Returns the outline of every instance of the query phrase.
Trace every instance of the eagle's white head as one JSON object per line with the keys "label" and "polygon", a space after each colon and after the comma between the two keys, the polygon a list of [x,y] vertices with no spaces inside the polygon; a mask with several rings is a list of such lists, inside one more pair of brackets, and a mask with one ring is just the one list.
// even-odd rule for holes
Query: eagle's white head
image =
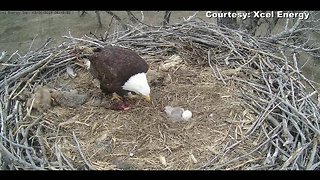
{"label": "eagle's white head", "polygon": [[131,76],[128,80],[122,87],[124,90],[131,91],[143,96],[147,101],[150,101],[150,87],[148,83],[147,78],[145,73],[138,73],[138,74]]}

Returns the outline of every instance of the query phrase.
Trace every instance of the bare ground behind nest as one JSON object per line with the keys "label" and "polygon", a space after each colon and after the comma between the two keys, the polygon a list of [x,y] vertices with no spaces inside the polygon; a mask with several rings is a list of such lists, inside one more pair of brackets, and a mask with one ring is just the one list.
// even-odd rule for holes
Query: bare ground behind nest
{"label": "bare ground behind nest", "polygon": [[[226,86],[216,80],[212,75],[211,69],[183,64],[167,72],[158,70],[159,63],[152,63],[150,71],[156,71],[158,76],[151,81],[153,104],[138,100],[133,104],[133,108],[127,112],[110,110],[103,107],[93,106],[94,96],[85,104],[76,108],[66,108],[59,106],[55,106],[46,113],[44,120],[52,129],[59,129],[57,133],[47,128],[45,135],[48,157],[55,157],[52,150],[56,145],[64,155],[80,167],[84,164],[74,140],[73,131],[79,141],[82,152],[93,169],[193,169],[208,168],[211,164],[222,165],[226,163],[226,168],[233,169],[241,169],[246,167],[246,162],[259,162],[263,157],[257,153],[239,160],[231,165],[227,165],[229,160],[236,158],[247,153],[258,143],[259,139],[247,139],[244,134],[254,119],[254,115],[245,110],[235,95],[236,91],[232,86]],[[97,95],[101,93],[100,89],[92,85],[92,77],[85,69],[77,72],[78,76],[72,79],[66,75],[47,85],[49,86],[82,92],[90,91]],[[185,122],[176,122],[167,118],[163,108],[168,105],[182,107],[193,111],[193,118]]]}

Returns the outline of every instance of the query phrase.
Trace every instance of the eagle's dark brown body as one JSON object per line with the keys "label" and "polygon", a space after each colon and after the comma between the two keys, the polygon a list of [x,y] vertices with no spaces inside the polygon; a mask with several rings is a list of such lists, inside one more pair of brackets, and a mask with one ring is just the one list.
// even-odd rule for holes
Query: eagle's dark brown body
{"label": "eagle's dark brown body", "polygon": [[101,49],[96,52],[89,58],[91,63],[90,67],[90,71],[92,75],[100,81],[100,87],[102,91],[106,94],[114,93],[115,91],[118,95],[122,96],[127,94],[126,90],[122,89],[122,87],[129,78],[134,75],[142,72],[146,73],[148,70],[148,64],[135,52],[129,49],[118,47],[112,46],[108,46]]}

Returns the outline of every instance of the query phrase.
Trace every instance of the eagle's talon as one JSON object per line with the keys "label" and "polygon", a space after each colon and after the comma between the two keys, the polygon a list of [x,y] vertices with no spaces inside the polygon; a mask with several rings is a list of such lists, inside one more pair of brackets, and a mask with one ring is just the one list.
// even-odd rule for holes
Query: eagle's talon
{"label": "eagle's talon", "polygon": [[116,93],[113,93],[112,96],[111,101],[117,100],[118,101],[123,101],[123,98]]}

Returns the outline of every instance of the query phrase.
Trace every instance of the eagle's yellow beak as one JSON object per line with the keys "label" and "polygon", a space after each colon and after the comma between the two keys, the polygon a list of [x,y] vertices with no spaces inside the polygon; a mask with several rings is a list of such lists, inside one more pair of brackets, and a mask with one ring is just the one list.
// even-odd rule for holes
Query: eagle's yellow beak
{"label": "eagle's yellow beak", "polygon": [[144,96],[145,100],[149,102],[151,102],[151,100],[150,96]]}

